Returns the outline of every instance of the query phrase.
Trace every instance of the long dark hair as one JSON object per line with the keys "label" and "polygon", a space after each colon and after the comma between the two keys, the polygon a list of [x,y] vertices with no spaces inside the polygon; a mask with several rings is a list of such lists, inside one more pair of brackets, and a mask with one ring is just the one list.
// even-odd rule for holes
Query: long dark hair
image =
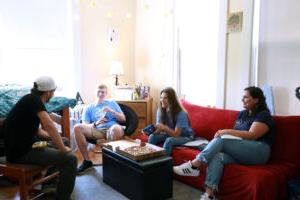
{"label": "long dark hair", "polygon": [[[167,99],[169,107],[169,113],[171,117],[174,126],[176,124],[175,121],[175,117],[180,111],[184,111],[186,112],[181,105],[178,99],[177,95],[175,91],[172,87],[166,87],[168,88],[164,88],[160,93],[160,96],[162,93],[166,93],[167,95]],[[167,115],[167,111],[166,108],[162,108],[161,101],[159,105],[160,115],[160,120],[163,124],[167,124],[166,123],[164,116]]]}
{"label": "long dark hair", "polygon": [[246,88],[245,87],[244,91],[248,91],[251,97],[258,99],[258,103],[256,104],[254,109],[252,111],[252,115],[254,115],[259,112],[264,110],[268,110],[266,111],[270,112],[267,105],[265,96],[264,96],[263,92],[259,87],[251,86]]}

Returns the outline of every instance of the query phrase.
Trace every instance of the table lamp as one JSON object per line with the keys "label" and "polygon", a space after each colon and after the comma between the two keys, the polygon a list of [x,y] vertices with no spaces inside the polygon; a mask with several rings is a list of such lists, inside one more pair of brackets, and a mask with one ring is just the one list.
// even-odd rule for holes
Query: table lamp
{"label": "table lamp", "polygon": [[118,61],[112,61],[109,74],[115,76],[115,84],[116,86],[119,85],[118,81],[118,77],[119,75],[123,75],[124,72],[123,67],[123,66],[122,62]]}

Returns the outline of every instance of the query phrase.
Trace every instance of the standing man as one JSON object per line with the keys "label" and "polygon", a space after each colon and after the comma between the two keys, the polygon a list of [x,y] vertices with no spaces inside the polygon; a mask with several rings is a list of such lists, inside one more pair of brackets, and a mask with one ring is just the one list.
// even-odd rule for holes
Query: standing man
{"label": "standing man", "polygon": [[[17,163],[44,165],[51,165],[56,167],[60,173],[59,179],[56,190],[56,199],[61,200],[69,200],[74,187],[76,175],[77,159],[71,152],[70,148],[64,145],[61,137],[55,127],[54,123],[47,112],[44,104],[48,102],[53,97],[56,87],[54,80],[50,77],[44,76],[36,80],[30,94],[28,94],[21,98],[12,109],[5,120],[3,129],[4,137],[5,154],[7,161]],[[50,137],[53,143],[56,148],[46,147],[42,149],[32,148],[32,145],[40,139],[38,138],[44,138]]]}
{"label": "standing man", "polygon": [[79,150],[82,155],[84,159],[83,163],[79,167],[77,171],[79,175],[87,169],[93,166],[93,164],[89,157],[87,147],[87,138],[97,140],[109,140],[109,141],[121,139],[124,134],[123,128],[116,122],[125,122],[126,118],[118,104],[114,101],[106,100],[107,92],[107,86],[102,84],[98,88],[97,95],[98,99],[96,103],[90,105],[86,108],[82,117],[82,124],[78,124],[74,127],[74,131],[75,137]]}

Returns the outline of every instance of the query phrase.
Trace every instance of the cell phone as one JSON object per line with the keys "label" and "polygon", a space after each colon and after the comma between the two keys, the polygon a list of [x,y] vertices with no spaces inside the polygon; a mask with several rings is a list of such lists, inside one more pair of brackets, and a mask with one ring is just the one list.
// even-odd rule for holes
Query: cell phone
{"label": "cell phone", "polygon": [[155,125],[151,124],[142,129],[142,133],[147,134],[145,135],[149,135],[155,132],[156,130],[156,129]]}
{"label": "cell phone", "polygon": [[99,117],[98,115],[99,120],[98,118],[99,121],[106,117],[106,113],[108,112],[101,111],[100,113],[99,111]]}

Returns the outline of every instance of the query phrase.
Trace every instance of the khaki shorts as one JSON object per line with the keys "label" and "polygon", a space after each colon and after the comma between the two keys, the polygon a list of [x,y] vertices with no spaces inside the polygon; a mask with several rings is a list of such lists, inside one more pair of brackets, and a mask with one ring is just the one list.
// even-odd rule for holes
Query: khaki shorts
{"label": "khaki shorts", "polygon": [[[109,128],[105,128],[97,129],[96,127],[92,126],[91,130],[92,138],[97,140],[101,139],[105,139],[110,141],[112,137],[112,128],[115,126],[121,126],[117,124],[116,124],[114,125]],[[123,130],[123,134],[124,136],[124,132]]]}
{"label": "khaki shorts", "polygon": [[97,128],[93,126],[92,128],[91,126],[91,130],[92,138],[97,140],[100,139],[104,139],[108,138],[106,136],[109,129],[107,128],[97,129]]}

